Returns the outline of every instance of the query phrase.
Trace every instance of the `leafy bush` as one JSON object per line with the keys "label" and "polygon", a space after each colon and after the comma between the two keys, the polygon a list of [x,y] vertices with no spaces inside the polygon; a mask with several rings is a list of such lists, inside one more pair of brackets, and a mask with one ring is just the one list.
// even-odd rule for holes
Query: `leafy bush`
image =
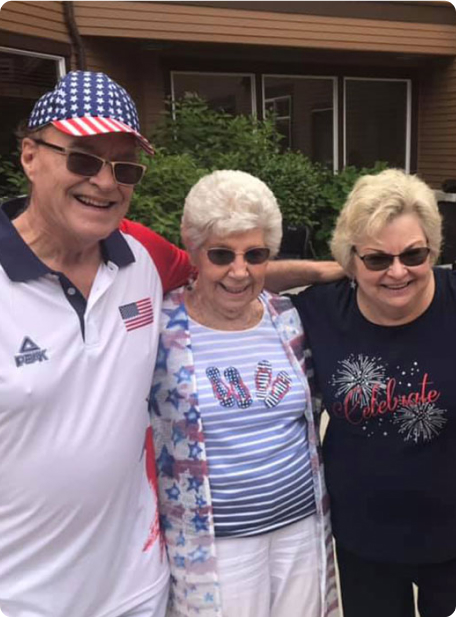
{"label": "leafy bush", "polygon": [[209,170],[199,167],[195,159],[189,154],[167,154],[163,149],[157,149],[156,155],[152,158],[141,154],[141,162],[147,166],[147,171],[142,181],[134,191],[128,217],[154,229],[154,230],[176,244],[180,245],[180,222],[184,200],[189,190]]}
{"label": "leafy bush", "polygon": [[366,174],[375,174],[387,168],[387,163],[381,162],[377,162],[373,168],[363,168],[359,169],[353,166],[348,166],[336,174],[325,168],[320,169],[320,187],[317,203],[316,210],[318,214],[316,223],[312,228],[312,242],[316,252],[321,258],[331,258],[330,253],[329,244],[334,226],[337,218],[353,186],[359,177]]}
{"label": "leafy bush", "polygon": [[275,129],[273,120],[258,121],[254,116],[233,116],[222,111],[215,111],[209,108],[206,102],[193,93],[174,103],[166,101],[166,111],[162,119],[158,124],[152,136],[153,143],[169,155],[178,154],[188,154],[197,161],[199,166],[210,170],[221,169],[241,169],[253,174],[261,168],[270,155],[279,151],[280,136]]}
{"label": "leafy bush", "polygon": [[21,168],[19,153],[16,152],[9,158],[2,156],[0,159],[0,200],[7,198],[27,193],[28,183],[27,179]]}
{"label": "leafy bush", "polygon": [[318,197],[321,189],[320,182],[320,169],[314,165],[302,153],[289,151],[282,154],[274,154],[269,157],[257,174],[271,189],[275,195],[280,205],[285,225],[292,227],[305,225],[311,229],[316,225],[318,218]]}

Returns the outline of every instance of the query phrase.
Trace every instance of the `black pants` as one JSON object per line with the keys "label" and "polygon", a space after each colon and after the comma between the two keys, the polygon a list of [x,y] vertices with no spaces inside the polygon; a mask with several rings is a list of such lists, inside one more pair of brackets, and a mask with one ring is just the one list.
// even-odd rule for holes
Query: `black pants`
{"label": "black pants", "polygon": [[412,582],[418,586],[418,607],[421,617],[450,617],[456,609],[456,559],[444,563],[415,565],[373,562],[352,553],[337,544],[337,557],[339,569],[344,617],[415,617]]}

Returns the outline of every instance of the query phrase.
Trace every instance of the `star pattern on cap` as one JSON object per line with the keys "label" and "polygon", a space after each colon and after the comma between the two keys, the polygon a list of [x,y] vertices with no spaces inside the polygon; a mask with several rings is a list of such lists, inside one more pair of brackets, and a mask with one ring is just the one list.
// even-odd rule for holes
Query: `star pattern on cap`
{"label": "star pattern on cap", "polygon": [[68,74],[61,79],[54,90],[42,96],[36,104],[29,119],[29,128],[37,128],[51,122],[87,117],[104,117],[119,121],[127,125],[135,131],[139,133],[139,123],[136,108],[131,98],[125,90],[103,73],[75,71]]}

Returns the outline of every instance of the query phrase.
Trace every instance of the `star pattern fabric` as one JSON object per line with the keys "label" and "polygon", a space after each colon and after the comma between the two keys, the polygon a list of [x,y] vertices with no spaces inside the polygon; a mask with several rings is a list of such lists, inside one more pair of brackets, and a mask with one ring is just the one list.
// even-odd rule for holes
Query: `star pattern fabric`
{"label": "star pattern fabric", "polygon": [[35,129],[45,126],[51,123],[58,129],[65,133],[76,136],[86,136],[117,132],[125,132],[134,134],[138,139],[143,149],[153,155],[153,149],[151,145],[140,133],[139,119],[135,104],[125,89],[120,86],[104,73],[87,71],[72,71],[66,75],[59,81],[54,90],[43,95],[36,103],[31,113],[28,123],[28,128]]}

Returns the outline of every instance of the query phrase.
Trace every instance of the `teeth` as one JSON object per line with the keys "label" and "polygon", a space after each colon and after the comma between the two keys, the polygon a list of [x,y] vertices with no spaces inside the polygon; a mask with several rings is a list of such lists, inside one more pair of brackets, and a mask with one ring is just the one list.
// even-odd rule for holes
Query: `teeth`
{"label": "teeth", "polygon": [[234,294],[239,294],[245,291],[246,288],[238,289],[230,289],[224,286],[224,289],[228,292]]}
{"label": "teeth", "polygon": [[78,196],[78,200],[87,205],[100,208],[105,208],[110,206],[112,202],[108,201],[101,201],[83,196]]}

